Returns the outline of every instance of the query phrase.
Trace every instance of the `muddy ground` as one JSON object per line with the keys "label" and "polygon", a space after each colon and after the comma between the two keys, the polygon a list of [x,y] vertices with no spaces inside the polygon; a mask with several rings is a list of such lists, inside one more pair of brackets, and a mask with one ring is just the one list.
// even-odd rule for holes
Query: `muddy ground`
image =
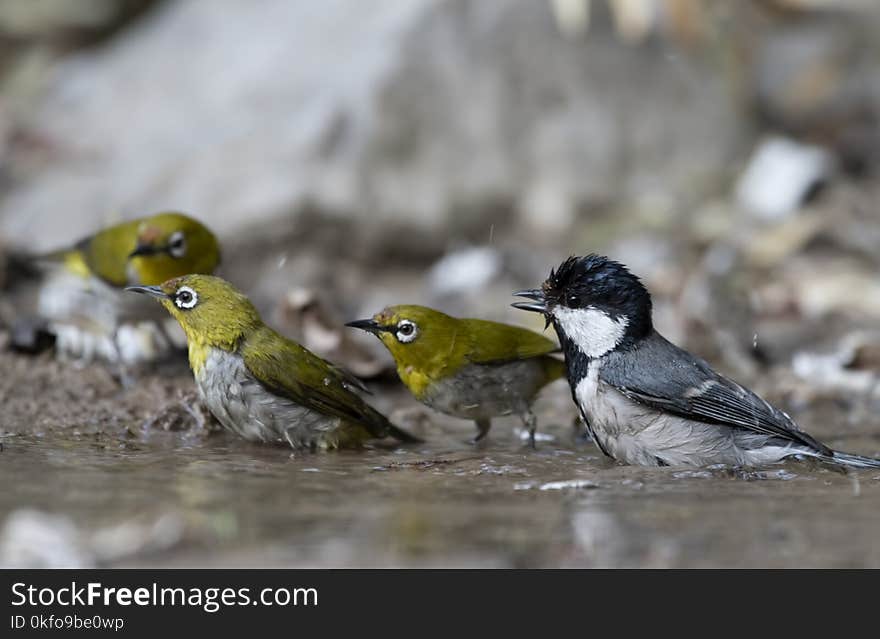
{"label": "muddy ground", "polygon": [[[219,431],[198,404],[184,354],[161,365],[134,370],[135,386],[120,387],[113,367],[56,361],[51,350],[35,356],[0,350],[0,564],[36,566],[587,566],[763,566],[880,567],[880,472],[843,473],[797,461],[765,469],[648,469],[619,466],[609,461],[573,427],[575,412],[567,386],[560,381],[546,388],[536,405],[540,437],[536,451],[526,446],[514,418],[499,419],[483,445],[471,445],[474,426],[424,409],[403,391],[380,344],[371,336],[341,332],[342,324],[396,302],[426,303],[456,313],[520,323],[541,330],[540,318],[510,308],[511,291],[539,283],[551,266],[569,252],[600,246],[641,273],[654,295],[657,328],[789,412],[808,431],[837,449],[880,456],[877,382],[880,347],[870,285],[877,267],[835,236],[862,237],[875,226],[841,226],[839,197],[824,199],[828,221],[801,231],[802,217],[737,241],[726,236],[707,245],[668,230],[622,230],[604,234],[600,217],[584,222],[583,233],[553,244],[524,243],[525,234],[502,224],[469,230],[457,246],[436,235],[401,229],[389,234],[324,219],[278,228],[273,240],[241,238],[225,242],[225,274],[253,297],[269,324],[370,379],[371,403],[426,441],[406,448],[379,444],[361,451],[294,455],[286,448],[251,444]],[[36,282],[25,279],[0,296],[8,316],[24,313]],[[761,240],[775,233],[775,243],[790,247],[756,263],[752,256]],[[468,277],[453,288],[455,260],[464,260]],[[302,307],[310,292],[320,303]]]}
{"label": "muddy ground", "polygon": [[[567,387],[559,382],[548,388],[537,406],[542,436],[535,451],[523,444],[515,419],[499,420],[483,446],[466,443],[473,433],[471,424],[430,414],[413,418],[414,403],[390,382],[374,383],[374,403],[401,418],[427,441],[424,445],[296,455],[282,447],[253,445],[198,422],[190,376],[183,362],[140,374],[136,388],[122,389],[103,365],[77,368],[50,358],[0,354],[4,491],[0,495],[0,560],[5,565],[102,566],[481,566],[504,567],[569,566],[863,566],[880,567],[880,472],[846,474],[797,462],[761,470],[711,469],[650,469],[616,466],[574,431]],[[854,424],[841,423],[839,406],[827,403],[793,414],[805,428],[836,447],[873,454],[880,450],[880,421],[873,415]]]}
{"label": "muddy ground", "polygon": [[[627,264],[652,290],[657,329],[790,413],[802,427],[835,448],[880,457],[880,76],[877,72],[880,14],[861,3],[776,2],[726,3],[630,3],[441,2],[377,3],[366,21],[363,3],[226,3],[225,9],[181,0],[80,1],[76,3],[0,3],[0,487],[0,566],[880,566],[880,471],[846,474],[797,462],[766,469],[641,469],[613,465],[572,427],[575,410],[564,382],[546,388],[537,405],[541,436],[536,451],[524,446],[514,419],[498,420],[485,444],[472,446],[473,425],[424,410],[402,390],[378,341],[339,328],[393,303],[423,303],[453,314],[518,323],[541,331],[541,318],[511,309],[511,291],[537,286],[565,256],[597,251]],[[135,385],[120,387],[113,367],[56,362],[51,351],[29,356],[7,350],[17,320],[32,315],[38,282],[26,256],[65,246],[105,225],[168,208],[182,208],[215,230],[223,246],[222,275],[248,294],[272,327],[368,380],[376,407],[426,440],[423,445],[295,456],[283,447],[251,445],[217,430],[196,401],[185,357],[134,372]],[[561,15],[576,5],[591,15]]]}

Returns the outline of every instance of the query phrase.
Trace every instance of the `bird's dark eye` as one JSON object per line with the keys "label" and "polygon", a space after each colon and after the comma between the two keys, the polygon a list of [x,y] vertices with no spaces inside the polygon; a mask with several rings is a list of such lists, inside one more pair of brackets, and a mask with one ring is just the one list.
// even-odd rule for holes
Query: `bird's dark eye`
{"label": "bird's dark eye", "polygon": [[184,256],[186,252],[186,242],[183,232],[177,231],[170,236],[168,244],[168,251],[172,257],[179,258]]}
{"label": "bird's dark eye", "polygon": [[177,307],[183,309],[192,309],[198,302],[198,296],[194,290],[188,287],[182,287],[175,293],[174,302]]}
{"label": "bird's dark eye", "polygon": [[409,320],[401,320],[398,324],[396,334],[397,340],[403,343],[408,343],[414,340],[417,336],[418,332],[418,328],[416,324]]}

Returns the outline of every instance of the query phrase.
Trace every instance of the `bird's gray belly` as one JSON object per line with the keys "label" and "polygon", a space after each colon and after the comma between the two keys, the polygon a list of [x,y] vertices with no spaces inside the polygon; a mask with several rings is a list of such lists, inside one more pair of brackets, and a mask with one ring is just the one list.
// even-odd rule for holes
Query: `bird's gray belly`
{"label": "bird's gray belly", "polygon": [[209,355],[196,380],[201,397],[212,413],[225,428],[251,441],[286,443],[296,449],[336,447],[339,443],[341,420],[335,417],[329,417],[267,391],[247,370],[241,357],[215,348]]}
{"label": "bird's gray belly", "polygon": [[635,465],[704,466],[719,464],[732,465],[758,465],[776,462],[796,452],[790,445],[773,444],[773,438],[741,429],[691,420],[658,410],[632,400],[613,387],[601,381],[598,376],[598,363],[593,361],[586,376],[575,386],[575,397],[589,424],[595,438],[604,451],[616,460]]}
{"label": "bird's gray belly", "polygon": [[96,277],[83,277],[60,267],[48,274],[39,292],[38,309],[40,316],[48,320],[50,329],[56,336],[56,351],[60,357],[85,360],[102,359],[127,363],[157,360],[168,352],[170,346],[155,324],[167,322],[170,318],[160,304],[146,296],[133,294],[111,286]]}
{"label": "bird's gray belly", "polygon": [[486,419],[497,416],[525,412],[544,383],[544,370],[538,360],[521,360],[502,364],[492,365],[469,364],[455,375],[431,385],[422,401],[432,408],[446,414],[465,419]]}

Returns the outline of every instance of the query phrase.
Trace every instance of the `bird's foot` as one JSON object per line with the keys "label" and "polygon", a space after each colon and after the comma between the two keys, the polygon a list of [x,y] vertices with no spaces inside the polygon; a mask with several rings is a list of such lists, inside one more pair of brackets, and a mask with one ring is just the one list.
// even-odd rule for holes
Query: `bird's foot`
{"label": "bird's foot", "polygon": [[528,433],[528,444],[531,449],[536,449],[536,441],[537,419],[535,415],[530,410],[526,410],[522,416],[523,423]]}
{"label": "bird's foot", "polygon": [[478,430],[477,434],[470,442],[471,444],[476,445],[483,441],[489,431],[491,427],[491,421],[487,419],[483,419],[479,420],[474,420]]}

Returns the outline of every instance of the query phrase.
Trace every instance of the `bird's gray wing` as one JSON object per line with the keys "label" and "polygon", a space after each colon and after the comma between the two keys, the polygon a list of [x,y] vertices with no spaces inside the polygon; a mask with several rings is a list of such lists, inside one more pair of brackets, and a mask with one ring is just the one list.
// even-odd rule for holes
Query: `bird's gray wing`
{"label": "bird's gray wing", "polygon": [[655,332],[632,349],[608,354],[600,370],[600,378],[634,401],[692,420],[745,429],[803,444],[823,454],[830,454],[830,449],[799,429],[785,413],[775,408],[751,391],[714,371],[707,362],[676,346]]}

